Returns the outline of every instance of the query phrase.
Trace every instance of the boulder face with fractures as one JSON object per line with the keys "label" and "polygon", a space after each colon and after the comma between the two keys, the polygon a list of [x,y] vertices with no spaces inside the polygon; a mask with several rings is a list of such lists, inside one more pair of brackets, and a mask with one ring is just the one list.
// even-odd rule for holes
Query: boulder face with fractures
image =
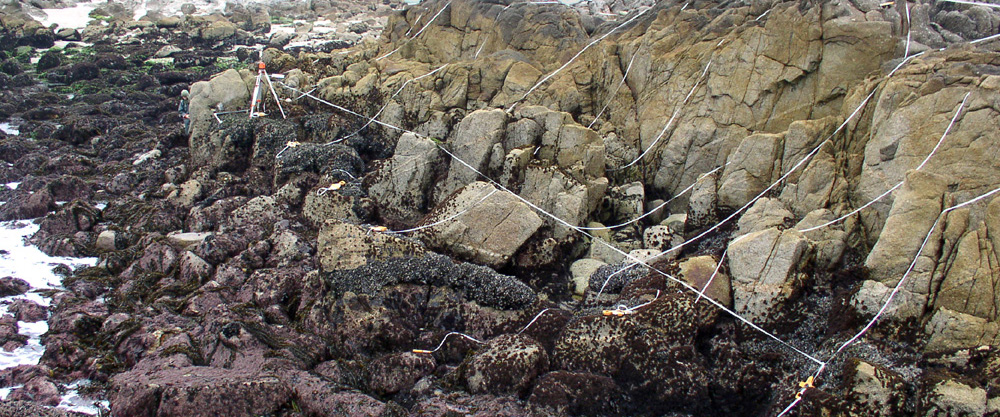
{"label": "boulder face with fractures", "polygon": [[[288,120],[265,117],[211,126],[214,108],[240,108],[250,73],[229,70],[193,90],[194,131],[184,149],[182,135],[152,141],[162,156],[133,166],[100,140],[85,142],[0,139],[3,175],[32,173],[17,190],[0,189],[0,197],[39,216],[43,250],[101,254],[100,267],[77,272],[54,303],[42,364],[28,375],[6,370],[0,379],[30,395],[36,375],[110,381],[115,415],[203,415],[216,394],[239,415],[405,415],[776,415],[797,397],[794,382],[828,364],[792,412],[801,415],[994,415],[1000,408],[1000,310],[999,211],[997,151],[1000,109],[1000,65],[996,43],[964,41],[997,32],[1000,12],[944,2],[807,1],[673,1],[614,1],[607,8],[627,16],[594,15],[564,5],[436,0],[394,14],[382,38],[339,53],[263,50],[269,68],[288,70],[286,82],[360,114],[376,115],[382,126],[301,97],[288,105]],[[112,200],[104,210],[50,175],[66,166],[99,172],[87,188]],[[62,158],[15,159],[24,149],[44,149]],[[31,119],[24,129],[60,129],[48,121]],[[66,162],[65,150],[79,147],[83,162]],[[100,166],[86,146],[115,161]],[[915,55],[892,73],[906,51]],[[627,268],[635,257],[649,266]]]}
{"label": "boulder face with fractures", "polygon": [[542,221],[530,207],[506,192],[500,191],[490,184],[479,182],[475,182],[461,189],[443,203],[424,220],[428,227],[419,232],[422,239],[431,247],[444,249],[477,263],[498,267],[504,266],[524,243],[542,226]]}
{"label": "boulder face with fractures", "polygon": [[399,138],[394,155],[376,168],[374,173],[366,178],[369,194],[383,208],[382,216],[391,221],[412,224],[419,220],[423,211],[427,210],[429,203],[428,198],[435,172],[435,165],[441,164],[444,156],[431,140],[407,133]]}
{"label": "boulder face with fractures", "polygon": [[809,248],[809,242],[798,231],[781,231],[775,227],[765,230],[744,235],[730,243],[728,248],[730,269],[732,274],[735,310],[747,318],[755,322],[764,322],[780,307],[780,303],[793,297],[804,286],[802,271]]}
{"label": "boulder face with fractures", "polygon": [[[942,215],[944,209],[979,196],[997,186],[996,138],[998,83],[992,72],[998,64],[989,47],[964,46],[913,58],[887,79],[904,50],[915,52],[994,33],[996,13],[982,8],[935,9],[926,1],[880,7],[872,2],[833,1],[814,6],[770,1],[736,8],[664,3],[583,54],[514,107],[505,136],[484,165],[529,200],[574,225],[608,209],[588,205],[597,179],[607,178],[609,188],[632,180],[644,186],[647,196],[673,196],[697,181],[696,192],[671,202],[670,210],[688,213],[688,237],[732,213],[739,232],[721,242],[730,250],[725,271],[732,281],[732,301],[737,311],[760,323],[772,321],[787,309],[812,307],[813,286],[830,285],[824,276],[842,274],[845,266],[861,269],[844,304],[862,319],[872,318],[917,258],[884,318],[894,326],[915,319],[927,350],[959,349],[992,342],[996,333],[999,265],[995,248],[992,204],[981,203]],[[455,91],[446,85],[461,81],[468,109],[510,106],[532,85],[570,57],[562,55],[545,56],[504,34],[548,22],[535,14],[516,12],[517,4],[506,8],[456,2],[426,31],[441,38],[405,40],[403,29],[416,24],[417,13],[392,18],[383,49],[401,47],[395,65],[410,59],[435,66],[446,62],[469,70],[461,80],[448,79],[440,92]],[[647,154],[625,173],[613,171],[632,159],[602,156],[610,174],[566,166],[547,138],[565,131],[534,115],[536,106],[565,111],[569,118],[556,123],[590,125],[596,135],[623,155]],[[585,23],[570,17],[547,33],[562,31],[567,43],[588,30]],[[967,91],[973,93],[940,146],[936,146]],[[553,238],[570,238],[574,231],[554,223]],[[510,142],[533,146],[530,158],[509,148]],[[440,2],[426,4],[427,11],[442,10]],[[594,33],[606,33],[615,26],[607,23]],[[838,218],[861,206],[860,215]],[[444,39],[452,39],[448,48],[435,48]],[[911,30],[911,45],[905,46],[906,29]],[[401,100],[404,111],[418,113]],[[715,175],[701,175],[724,165]]]}

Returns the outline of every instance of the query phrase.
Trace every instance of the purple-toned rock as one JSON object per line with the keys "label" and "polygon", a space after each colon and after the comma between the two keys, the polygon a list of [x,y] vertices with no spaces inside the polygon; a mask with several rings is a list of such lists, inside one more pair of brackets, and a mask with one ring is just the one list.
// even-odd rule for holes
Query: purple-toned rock
{"label": "purple-toned rock", "polygon": [[410,411],[411,415],[434,417],[467,416],[517,417],[552,416],[548,410],[537,411],[531,406],[512,397],[497,397],[489,395],[476,395],[472,396],[456,394],[445,396],[434,396],[424,399],[412,407]]}
{"label": "purple-toned rock", "polygon": [[47,334],[42,337],[44,346],[46,348],[39,363],[51,368],[55,372],[59,374],[72,374],[83,369],[86,365],[88,361],[93,359],[91,354],[81,348],[79,339],[71,335],[63,334]]}
{"label": "purple-toned rock", "polygon": [[206,322],[190,331],[191,338],[196,341],[206,364],[210,366],[234,369],[257,370],[267,367],[271,369],[292,369],[305,370],[326,358],[327,345],[319,338],[308,334],[298,332],[291,326],[277,325],[265,322],[261,315],[238,310],[229,305],[219,305],[203,313]]}
{"label": "purple-toned rock", "polygon": [[92,353],[85,349],[98,335],[102,328],[105,318],[108,314],[107,307],[104,303],[86,300],[69,295],[56,298],[49,321],[49,331],[42,336],[42,343],[46,348],[39,363],[49,366],[56,373],[69,378],[82,378],[89,377],[87,370],[95,360]]}
{"label": "purple-toned rock", "polygon": [[253,371],[228,369],[213,367],[186,367],[151,372],[131,371],[118,374],[112,378],[109,394],[112,414],[118,417],[174,416],[201,417],[228,416],[234,417],[266,415],[273,413],[293,399],[293,390],[278,378]]}
{"label": "purple-toned rock", "polygon": [[380,395],[390,395],[409,390],[421,378],[431,373],[437,365],[432,355],[428,355],[406,352],[385,355],[369,363],[369,389]]}
{"label": "purple-toned rock", "polygon": [[0,417],[21,417],[25,416],[40,417],[89,417],[89,415],[83,413],[73,412],[47,407],[28,401],[18,401],[7,399],[9,400],[0,403]]}
{"label": "purple-toned rock", "polygon": [[57,406],[61,401],[61,397],[57,386],[45,376],[38,376],[30,380],[23,386],[12,391],[7,400],[24,401],[31,401],[37,404],[48,406]]}
{"label": "purple-toned rock", "polygon": [[548,355],[543,346],[537,342],[525,336],[517,335],[501,335],[487,342],[485,347],[470,358],[466,363],[465,380],[470,392],[477,393],[509,394],[520,395],[528,390],[535,377],[548,369],[549,362]]}
{"label": "purple-toned rock", "polygon": [[297,398],[298,404],[304,414],[310,416],[349,416],[354,417],[383,416],[386,408],[385,404],[367,395],[358,392],[344,391],[340,385],[326,381],[319,377],[301,371],[286,374],[284,378],[291,384]]}
{"label": "purple-toned rock", "polygon": [[312,373],[333,382],[342,382],[344,373],[339,362],[334,360],[321,363],[312,370]]}
{"label": "purple-toned rock", "polygon": [[192,251],[201,258],[213,265],[219,265],[234,256],[247,249],[248,245],[252,241],[241,234],[231,233],[229,234],[216,234],[208,237],[196,246]]}
{"label": "purple-toned rock", "polygon": [[213,231],[228,220],[229,214],[246,203],[249,198],[242,196],[236,196],[222,199],[215,201],[212,205],[205,207],[196,206],[190,209],[185,221],[185,230],[189,230],[193,233],[205,233]]}
{"label": "purple-toned rock", "polygon": [[252,286],[252,300],[257,306],[264,307],[277,305],[291,309],[297,309],[297,305],[290,305],[291,301],[299,298],[303,281],[303,277],[308,271],[298,268],[279,268],[275,269],[263,269],[255,271],[250,277],[249,282]]}
{"label": "purple-toned rock", "polygon": [[[62,201],[85,200],[90,198],[93,193],[93,185],[77,176],[69,175],[63,175],[47,183],[46,187],[51,193],[53,197],[56,201]],[[79,165],[80,161],[76,161],[69,159],[66,164],[73,165]],[[74,167],[69,169],[85,170],[88,168],[78,168]]]}
{"label": "purple-toned rock", "polygon": [[625,395],[612,378],[593,374],[562,371],[556,371],[541,376],[536,383],[528,402],[545,406],[558,412],[573,415],[620,415],[626,400]]}
{"label": "purple-toned rock", "polygon": [[17,366],[0,370],[0,387],[8,387],[16,385],[23,385],[36,377],[43,376],[47,376],[51,374],[51,370],[47,367],[40,365],[19,365]]}
{"label": "purple-toned rock", "polygon": [[72,304],[65,302],[58,304],[49,320],[49,334],[71,334],[81,338],[92,337],[101,329],[105,319],[108,315],[108,308],[106,304],[92,301],[82,303]]}
{"label": "purple-toned rock", "polygon": [[28,337],[19,334],[19,329],[16,317],[5,313],[0,319],[0,345],[5,350],[9,352],[17,348],[26,344]]}
{"label": "purple-toned rock", "polygon": [[176,250],[168,244],[155,242],[146,246],[140,258],[133,263],[127,270],[122,273],[121,277],[127,280],[132,279],[145,272],[160,274],[166,274],[172,269],[178,259],[178,255]]}
{"label": "purple-toned rock", "polygon": [[49,214],[44,217],[40,223],[40,228],[38,234],[42,236],[51,236],[70,235],[80,231],[89,231],[100,221],[100,211],[85,201],[75,200],[73,202],[61,208],[54,213]]}
{"label": "purple-toned rock", "polygon": [[5,297],[24,294],[32,287],[23,279],[11,277],[4,277],[0,279],[0,297]]}
{"label": "purple-toned rock", "polygon": [[174,207],[164,200],[157,199],[151,200],[142,200],[127,198],[121,198],[109,201],[108,205],[102,212],[102,219],[107,222],[125,227],[132,233],[140,234],[153,232],[164,234],[183,228],[182,220],[185,212]]}
{"label": "purple-toned rock", "polygon": [[23,299],[16,299],[8,308],[8,312],[14,315],[18,321],[32,323],[44,320],[48,317],[48,308],[40,305],[31,300]]}
{"label": "purple-toned rock", "polygon": [[13,198],[0,207],[0,221],[38,218],[43,216],[50,211],[56,209],[55,199],[49,191],[43,188],[43,189],[33,193],[16,193]]}
{"label": "purple-toned rock", "polygon": [[386,408],[385,404],[369,396],[360,393],[347,391],[331,391],[301,394],[302,409],[309,415],[325,416],[374,417],[383,415]]}
{"label": "purple-toned rock", "polygon": [[214,272],[213,267],[195,254],[189,251],[185,251],[180,255],[179,268],[179,280],[186,284],[192,285],[196,284],[199,285],[210,279]]}

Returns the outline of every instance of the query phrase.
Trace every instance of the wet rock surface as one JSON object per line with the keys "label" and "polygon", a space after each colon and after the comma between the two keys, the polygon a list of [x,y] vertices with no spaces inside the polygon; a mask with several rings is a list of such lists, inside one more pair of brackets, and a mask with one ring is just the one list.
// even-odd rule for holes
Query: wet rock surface
{"label": "wet rock surface", "polygon": [[[58,270],[66,277],[48,307],[18,299],[0,319],[0,344],[9,351],[27,343],[22,324],[48,320],[41,363],[0,371],[0,384],[12,390],[0,415],[54,415],[66,383],[89,378],[91,395],[107,399],[113,416],[528,415],[775,416],[802,394],[791,415],[991,415],[997,408],[1000,212],[995,127],[1000,116],[1000,70],[995,43],[967,41],[997,33],[1000,12],[983,7],[932,2],[591,2],[577,6],[437,0],[414,5],[350,2],[232,3],[216,14],[193,2],[177,15],[157,4],[136,22],[127,5],[109,6],[94,23],[76,32],[43,27],[17,8],[6,8],[0,36],[0,121],[18,130],[0,134],[0,184],[0,219],[36,221],[31,243],[50,256],[98,256],[97,267]],[[265,87],[261,115],[247,116],[259,59],[266,63],[282,110]],[[0,277],[0,297],[32,291],[20,277]],[[190,90],[190,132],[178,112],[178,96]],[[81,42],[47,50],[57,39]],[[918,53],[892,73],[905,53]],[[824,364],[819,380],[805,379]],[[862,329],[868,332],[837,350]]]}

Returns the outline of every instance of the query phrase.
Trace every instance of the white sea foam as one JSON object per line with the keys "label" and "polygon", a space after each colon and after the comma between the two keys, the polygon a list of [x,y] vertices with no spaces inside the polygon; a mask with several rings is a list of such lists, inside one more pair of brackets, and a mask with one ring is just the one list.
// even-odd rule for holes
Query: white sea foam
{"label": "white sea foam", "polygon": [[89,15],[99,4],[95,2],[80,3],[72,7],[59,9],[41,9],[46,15],[38,20],[41,24],[47,27],[55,23],[59,28],[84,28],[91,19]]}
{"label": "white sea foam", "polygon": [[79,390],[82,387],[91,383],[89,380],[81,380],[72,383],[66,386],[67,390],[60,403],[57,407],[62,409],[94,415],[99,414],[102,409],[106,410],[110,408],[109,402],[105,400],[97,401],[80,395]]}
{"label": "white sea foam", "polygon": [[[30,221],[0,222],[0,277],[13,277],[22,279],[29,283],[32,290],[23,295],[0,298],[0,314],[5,314],[11,302],[17,299],[26,299],[44,306],[50,305],[52,301],[37,290],[61,288],[61,278],[51,270],[56,266],[65,265],[71,268],[96,265],[97,258],[80,258],[52,257],[43,253],[37,248],[26,243],[26,239],[39,229],[38,225]],[[41,342],[41,336],[48,331],[48,325],[46,321],[31,323],[20,321],[18,325],[20,334],[28,337],[27,344],[10,352],[0,350],[0,370],[23,365],[37,365],[44,352],[44,347]],[[67,392],[59,407],[64,409],[97,415],[99,402],[82,397],[78,394],[79,383],[67,385]],[[0,399],[5,398],[17,387],[0,388]],[[9,183],[4,186],[16,189],[19,183]]]}
{"label": "white sea foam", "polygon": [[13,126],[8,122],[3,122],[5,123],[0,123],[0,130],[1,130],[8,135],[19,135],[19,130],[18,128]]}

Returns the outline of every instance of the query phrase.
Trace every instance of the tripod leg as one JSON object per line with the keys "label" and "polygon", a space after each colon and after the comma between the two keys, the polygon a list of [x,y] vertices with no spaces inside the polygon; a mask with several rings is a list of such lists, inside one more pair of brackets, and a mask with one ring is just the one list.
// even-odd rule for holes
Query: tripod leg
{"label": "tripod leg", "polygon": [[274,88],[269,76],[265,72],[264,76],[267,82],[268,86],[277,106],[283,117],[283,118],[287,118],[287,117],[280,103],[280,100]]}

